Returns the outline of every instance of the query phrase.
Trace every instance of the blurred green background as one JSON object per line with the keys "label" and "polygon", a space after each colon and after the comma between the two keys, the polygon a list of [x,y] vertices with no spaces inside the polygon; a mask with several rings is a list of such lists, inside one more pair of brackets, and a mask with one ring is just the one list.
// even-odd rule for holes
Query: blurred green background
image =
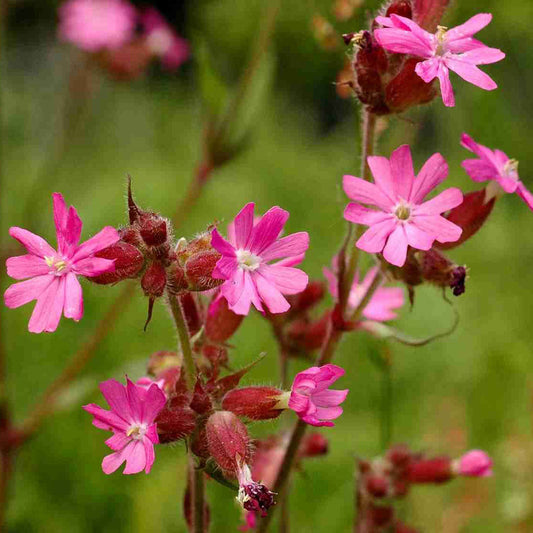
{"label": "blurred green background", "polygon": [[[55,1],[12,1],[4,3],[1,73],[2,154],[0,242],[2,250],[13,249],[7,230],[12,225],[24,226],[54,242],[51,193],[58,190],[77,208],[84,223],[84,239],[106,224],[125,224],[125,175],[131,173],[138,204],[171,216],[182,196],[200,157],[203,110],[194,59],[173,75],[154,68],[138,80],[117,83],[101,72],[92,72],[91,88],[76,123],[69,127],[64,115],[73,97],[68,85],[83,59],[78,51],[56,40]],[[531,300],[533,250],[531,213],[516,195],[500,199],[488,224],[476,237],[449,255],[471,269],[466,294],[454,301],[462,319],[455,334],[420,349],[392,344],[394,441],[408,443],[412,448],[455,456],[470,448],[484,448],[495,458],[494,478],[476,480],[460,479],[442,487],[415,487],[398,512],[407,522],[425,532],[524,532],[533,530],[532,363],[533,318]],[[328,19],[339,33],[363,29],[367,10],[376,10],[378,2],[365,1],[350,21],[339,23],[332,14],[332,0],[283,0],[272,45],[275,62],[274,78],[252,122],[247,150],[215,173],[179,234],[191,237],[216,219],[228,222],[247,201],[255,201],[262,212],[275,204],[291,211],[288,232],[307,230],[312,240],[303,268],[316,278],[337,249],[345,227],[341,213],[346,200],[340,186],[343,173],[358,174],[358,105],[338,97],[333,84],[345,58],[343,48],[326,52],[313,36],[311,21],[317,13]],[[103,379],[142,376],[145,359],[152,351],[175,348],[175,336],[163,304],[158,304],[146,334],[143,330],[147,302],[134,282],[135,296],[82,375],[69,406],[49,420],[17,456],[8,509],[9,532],[108,532],[185,531],[182,509],[185,456],[183,445],[159,447],[151,475],[104,475],[100,469],[106,435],[92,427],[80,404],[103,401],[95,386]],[[446,16],[445,24],[452,27],[481,10],[493,13],[494,21],[480,36],[483,41],[506,52],[505,61],[485,68],[500,84],[496,92],[484,92],[452,75],[458,106],[446,110],[440,100],[390,120],[378,149],[384,156],[404,141],[412,145],[417,169],[436,150],[447,158],[451,171],[446,186],[475,189],[459,164],[468,154],[458,143],[463,130],[491,148],[498,147],[520,161],[521,179],[533,190],[531,141],[533,68],[533,3],[516,0],[457,0]],[[335,361],[348,370],[339,385],[351,390],[336,428],[324,430],[332,446],[328,457],[306,462],[303,474],[296,474],[291,493],[292,527],[295,532],[346,532],[352,529],[354,456],[379,456],[381,378],[368,356],[383,345],[362,333],[347,336]],[[21,421],[75,350],[82,345],[120,289],[84,284],[85,316],[79,324],[63,319],[54,335],[27,333],[31,305],[1,312],[2,340],[7,354],[8,394],[16,419]],[[210,46],[219,72],[229,84],[236,81],[261,22],[263,2],[256,0],[190,1],[158,5],[187,37],[199,36]],[[233,340],[231,364],[238,368],[266,350],[268,358],[248,375],[245,383],[278,384],[276,348],[266,321],[252,313]],[[438,290],[424,287],[418,290],[414,309],[404,308],[395,326],[411,335],[424,336],[447,328],[452,317]],[[230,490],[208,482],[213,532],[235,531],[241,515]],[[253,436],[267,435],[278,427],[273,422],[254,425]],[[306,364],[293,362],[291,374]],[[10,284],[3,274],[1,291]]]}

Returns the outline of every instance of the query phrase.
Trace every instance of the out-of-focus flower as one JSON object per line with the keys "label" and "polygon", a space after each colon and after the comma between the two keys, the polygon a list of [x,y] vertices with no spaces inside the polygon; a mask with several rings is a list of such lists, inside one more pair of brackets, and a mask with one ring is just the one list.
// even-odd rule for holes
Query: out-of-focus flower
{"label": "out-of-focus flower", "polygon": [[[234,222],[235,240],[234,244],[222,238],[217,229],[213,229],[211,245],[222,254],[222,258],[218,261],[212,275],[216,279],[226,280],[220,288],[220,293],[228,302],[230,309],[240,315],[247,315],[252,304],[263,313],[263,302],[271,313],[281,313],[286,311],[291,307],[283,295],[296,294],[305,289],[308,281],[307,275],[302,271],[292,267],[300,261],[309,244],[308,232],[295,233],[279,239],[278,238],[289,216],[288,212],[278,207],[272,207],[254,226],[254,203],[249,203],[237,215]],[[281,258],[286,258],[273,264],[267,262]]]}
{"label": "out-of-focus flower", "polygon": [[355,10],[363,5],[363,0],[336,0],[332,8],[335,16],[337,20],[342,21],[348,20],[354,16]]}
{"label": "out-of-focus flower", "polygon": [[501,150],[492,150],[485,146],[477,143],[467,134],[463,133],[461,140],[462,146],[477,155],[478,159],[468,159],[463,161],[462,165],[472,180],[478,182],[491,181],[491,184],[495,182],[500,186],[490,190],[491,186],[488,187],[488,196],[487,200],[502,193],[517,193],[524,201],[533,212],[533,195],[524,185],[519,179],[518,170],[518,161],[510,158]]}
{"label": "out-of-focus flower", "polygon": [[110,412],[93,403],[82,407],[94,416],[93,425],[100,429],[113,431],[114,435],[105,442],[115,452],[103,458],[102,467],[104,473],[110,474],[116,471],[126,460],[126,465],[123,474],[134,474],[143,471],[149,473],[154,461],[154,444],[159,443],[155,419],[166,403],[166,396],[156,384],[151,385],[147,390],[144,386],[136,385],[128,379],[126,387],[112,378],[100,384],[100,389],[111,408]]}
{"label": "out-of-focus flower", "polygon": [[459,475],[471,477],[489,477],[493,475],[492,466],[492,461],[489,455],[485,452],[481,450],[471,450],[462,456],[454,462],[454,470]]}
{"label": "out-of-focus flower", "polygon": [[190,48],[187,40],[178,35],[155,8],[149,8],[141,15],[141,22],[145,31],[146,41],[148,47],[154,55],[161,57],[163,67],[169,70],[175,70],[190,57]]}
{"label": "out-of-focus flower", "polygon": [[293,383],[288,401],[288,407],[294,411],[305,422],[314,426],[334,426],[333,420],[339,417],[344,410],[339,406],[345,399],[349,390],[329,390],[329,387],[345,373],[344,369],[332,364],[327,364],[320,367],[312,367],[296,375]]}
{"label": "out-of-focus flower", "polygon": [[59,37],[63,40],[67,41],[86,51],[95,52],[104,49],[113,49],[121,46],[131,39],[134,33],[137,20],[137,13],[135,9],[129,2],[122,0],[70,0],[59,8]]}
{"label": "out-of-focus flower", "polygon": [[[403,289],[396,287],[379,287],[374,293],[362,312],[362,316],[369,320],[378,321],[385,321],[397,318],[397,314],[393,310],[400,308],[404,305],[404,298]],[[350,292],[348,300],[348,305],[351,310],[355,310],[363,298],[378,272],[378,268],[374,267],[369,270],[362,281],[359,280],[359,273],[356,273]],[[329,283],[329,289],[332,296],[337,299],[338,291],[338,281],[334,272],[324,267],[323,272]]]}
{"label": "out-of-focus flower", "polygon": [[416,64],[415,71],[427,84],[436,78],[439,79],[443,101],[446,106],[454,107],[455,100],[449,76],[450,69],[469,82],[486,90],[496,89],[497,85],[489,76],[479,69],[476,65],[493,63],[503,59],[505,55],[501,50],[488,47],[472,36],[489,24],[492,18],[492,14],[480,13],[471,18],[463,24],[449,30],[441,25],[435,34],[427,32],[411,19],[393,14],[389,17],[377,17],[376,21],[385,28],[375,30],[374,35],[379,44],[385,49],[396,53],[407,54],[426,59]]}
{"label": "out-of-focus flower", "polygon": [[[426,162],[415,179],[410,149],[408,145],[402,145],[391,154],[390,160],[380,156],[369,156],[367,160],[375,180],[374,184],[353,176],[345,175],[343,183],[345,192],[352,199],[359,203],[349,203],[344,212],[344,218],[351,222],[370,226],[357,242],[357,247],[369,253],[383,252],[384,259],[396,266],[401,266],[405,263],[408,246],[423,250],[430,250],[435,240],[442,242],[453,242],[460,238],[462,229],[439,215],[444,212],[460,204],[464,197],[458,188],[448,188],[430,200],[423,202],[425,196],[445,179],[448,173],[448,165],[442,156],[436,153]],[[378,212],[363,206],[360,203],[371,204],[379,208]]]}
{"label": "out-of-focus flower", "polygon": [[29,253],[25,255],[9,258],[6,262],[8,275],[15,279],[24,281],[11,285],[4,294],[5,305],[10,308],[17,308],[33,300],[37,301],[28,326],[29,331],[35,333],[56,331],[62,312],[65,317],[79,321],[83,315],[83,302],[81,285],[77,279],[78,275],[89,277],[95,276],[114,270],[114,261],[107,259],[95,257],[95,253],[119,241],[119,233],[113,227],[105,227],[97,234],[78,246],[82,228],[82,222],[73,206],[67,210],[62,194],[54,193],[53,198],[55,223],[57,236],[58,250],[54,250],[44,239],[24,229],[17,227],[9,228],[10,235],[23,244]]}

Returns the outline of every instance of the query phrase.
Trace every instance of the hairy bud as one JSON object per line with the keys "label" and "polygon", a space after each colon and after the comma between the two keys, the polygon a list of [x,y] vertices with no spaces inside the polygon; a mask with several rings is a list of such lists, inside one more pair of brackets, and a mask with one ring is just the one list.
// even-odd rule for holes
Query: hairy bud
{"label": "hairy bud", "polygon": [[410,0],[396,0],[391,3],[388,7],[386,11],[386,16],[389,17],[393,14],[404,17],[408,18],[412,18],[412,6]]}
{"label": "hairy bud", "polygon": [[438,457],[433,459],[423,459],[412,462],[407,468],[407,474],[408,480],[412,483],[435,483],[437,484],[445,482],[453,478],[452,463],[449,457]]}
{"label": "hairy bud", "polygon": [[210,416],[206,424],[206,433],[208,448],[211,455],[224,472],[236,475],[238,470],[238,465],[242,462],[248,462],[250,458],[250,439],[245,425],[238,419],[236,415],[228,411],[217,411]]}
{"label": "hairy bud", "polygon": [[215,298],[209,306],[205,326],[205,332],[208,339],[213,342],[218,343],[222,343],[228,340],[237,330],[244,319],[244,315],[238,315],[229,309],[226,298]]}
{"label": "hairy bud", "polygon": [[107,272],[93,277],[87,278],[91,281],[103,285],[116,283],[123,280],[137,277],[144,265],[144,257],[136,247],[121,240],[114,244],[96,253],[95,257],[114,260],[115,270],[111,272]]}
{"label": "hairy bud", "polygon": [[151,298],[161,297],[164,293],[166,282],[166,273],[164,267],[158,262],[152,262],[144,274],[141,280],[141,285],[145,295]]}
{"label": "hairy bud", "polygon": [[156,419],[157,429],[159,439],[161,443],[168,443],[177,441],[183,439],[192,433],[195,427],[196,417],[195,413],[189,407],[174,407],[171,400],[158,415]]}
{"label": "hairy bud", "polygon": [[224,397],[222,401],[222,408],[235,414],[253,420],[263,420],[276,418],[281,414],[282,409],[276,408],[279,402],[280,397],[284,392],[274,387],[247,387],[229,391]]}
{"label": "hairy bud", "polygon": [[436,250],[431,250],[420,253],[420,260],[422,276],[426,281],[441,287],[451,287],[455,296],[459,296],[465,292],[466,267],[455,264],[442,254]]}

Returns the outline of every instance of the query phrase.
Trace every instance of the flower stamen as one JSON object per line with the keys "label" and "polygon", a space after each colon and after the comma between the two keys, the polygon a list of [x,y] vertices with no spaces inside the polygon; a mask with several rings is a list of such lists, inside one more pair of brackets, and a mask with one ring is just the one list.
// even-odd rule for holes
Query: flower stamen
{"label": "flower stamen", "polygon": [[260,257],[247,250],[237,250],[236,253],[237,260],[241,269],[249,271],[254,271],[260,267],[261,261]]}

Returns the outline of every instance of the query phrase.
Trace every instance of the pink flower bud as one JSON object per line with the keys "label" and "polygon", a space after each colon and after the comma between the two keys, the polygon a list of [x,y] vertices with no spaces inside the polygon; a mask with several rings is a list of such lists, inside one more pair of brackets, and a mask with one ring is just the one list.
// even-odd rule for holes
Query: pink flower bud
{"label": "pink flower bud", "polygon": [[422,459],[414,461],[407,467],[407,474],[408,480],[412,483],[442,483],[450,480],[453,476],[452,465],[451,460],[447,457],[438,457],[433,459]]}
{"label": "pink flower bud", "polygon": [[144,258],[141,252],[135,247],[121,240],[114,244],[94,254],[95,256],[100,258],[114,260],[115,270],[111,272],[108,272],[92,277],[87,278],[91,281],[103,285],[115,283],[123,280],[137,277],[144,264]]}
{"label": "pink flower bud", "polygon": [[284,392],[274,387],[247,387],[229,391],[224,397],[222,401],[222,408],[235,414],[253,420],[263,420],[277,418],[281,413],[283,409],[277,408],[280,398]]}
{"label": "pink flower bud", "polygon": [[250,450],[250,439],[245,425],[238,419],[236,415],[228,411],[217,411],[210,416],[206,424],[206,434],[209,452],[223,471],[236,475],[238,471],[238,465],[242,462],[248,463],[251,455]]}
{"label": "pink flower bud", "polygon": [[492,461],[489,455],[485,452],[481,450],[471,450],[458,459],[454,463],[454,470],[458,475],[474,477],[488,477],[493,475],[492,466]]}
{"label": "pink flower bud", "polygon": [[236,331],[244,319],[244,315],[238,315],[229,309],[227,300],[224,298],[215,298],[209,306],[205,326],[206,337],[211,341],[217,343],[223,343],[229,339]]}

